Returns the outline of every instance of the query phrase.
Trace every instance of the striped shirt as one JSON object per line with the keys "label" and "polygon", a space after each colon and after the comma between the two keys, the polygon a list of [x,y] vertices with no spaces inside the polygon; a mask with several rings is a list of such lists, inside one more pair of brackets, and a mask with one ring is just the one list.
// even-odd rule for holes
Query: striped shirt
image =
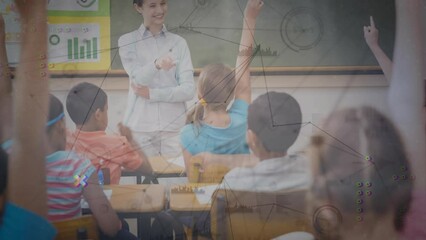
{"label": "striped shirt", "polygon": [[48,219],[51,221],[55,221],[74,218],[81,215],[81,208],[80,203],[82,196],[84,184],[76,185],[76,181],[75,176],[81,179],[85,176],[88,178],[97,171],[91,164],[89,160],[79,157],[76,153],[65,151],[58,151],[46,157],[46,175],[48,202]]}

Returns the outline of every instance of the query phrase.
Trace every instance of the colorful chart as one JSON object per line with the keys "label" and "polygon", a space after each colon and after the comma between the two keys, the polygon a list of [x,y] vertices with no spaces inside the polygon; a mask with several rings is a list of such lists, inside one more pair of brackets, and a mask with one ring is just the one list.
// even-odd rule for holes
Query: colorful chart
{"label": "colorful chart", "polygon": [[50,70],[59,71],[101,70],[105,70],[109,68],[110,60],[110,56],[109,51],[110,47],[109,28],[109,18],[103,17],[92,17],[88,18],[72,17],[49,17],[49,33],[48,37],[49,43],[49,54]]}

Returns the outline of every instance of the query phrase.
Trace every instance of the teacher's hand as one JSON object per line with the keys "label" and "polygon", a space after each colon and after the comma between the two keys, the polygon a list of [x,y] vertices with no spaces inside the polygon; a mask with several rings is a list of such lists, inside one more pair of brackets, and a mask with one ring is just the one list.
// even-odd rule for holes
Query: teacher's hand
{"label": "teacher's hand", "polygon": [[167,71],[176,66],[176,61],[172,55],[171,54],[167,54],[155,60],[155,65],[158,70],[162,69],[166,71]]}
{"label": "teacher's hand", "polygon": [[149,88],[147,86],[143,86],[132,83],[131,82],[131,86],[135,94],[146,99],[150,99]]}

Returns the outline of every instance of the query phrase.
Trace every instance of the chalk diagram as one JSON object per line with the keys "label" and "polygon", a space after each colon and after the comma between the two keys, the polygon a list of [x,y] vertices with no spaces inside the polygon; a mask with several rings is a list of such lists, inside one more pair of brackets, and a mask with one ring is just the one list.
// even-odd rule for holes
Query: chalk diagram
{"label": "chalk diagram", "polygon": [[217,8],[222,0],[193,0],[193,9],[189,16],[178,26],[174,26],[170,27],[169,26],[167,27],[171,29],[176,28],[176,30],[172,31],[178,34],[197,34],[202,33],[194,28],[194,27],[199,25],[199,23],[203,21],[212,11],[216,11]]}
{"label": "chalk diagram", "polygon": [[315,10],[309,8],[301,7],[292,10],[285,15],[282,21],[280,31],[283,42],[292,50],[297,52],[303,50],[308,50],[316,46],[321,40],[324,33],[324,26],[321,17]]}

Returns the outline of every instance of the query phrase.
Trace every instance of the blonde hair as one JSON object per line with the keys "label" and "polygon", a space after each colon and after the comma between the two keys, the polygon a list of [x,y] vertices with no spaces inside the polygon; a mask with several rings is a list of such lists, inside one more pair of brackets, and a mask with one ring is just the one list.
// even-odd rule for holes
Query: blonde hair
{"label": "blonde hair", "polygon": [[[236,85],[235,74],[231,68],[223,64],[211,64],[204,67],[200,73],[198,85],[198,93],[201,95],[200,100],[187,116],[186,124],[193,123],[196,127],[200,127],[204,114],[204,108],[207,108],[213,111],[225,110],[230,102],[233,100]],[[202,105],[203,101],[205,106]]]}
{"label": "blonde hair", "polygon": [[[344,216],[353,213],[358,217],[362,217],[362,211],[379,216],[384,215],[390,211],[394,211],[394,229],[398,231],[402,230],[405,216],[409,208],[411,200],[411,192],[413,184],[410,165],[398,132],[390,120],[372,107],[363,107],[338,111],[331,114],[327,119],[324,128],[324,134],[312,136],[310,149],[313,173],[313,182],[309,199],[311,211],[323,204],[333,204]],[[332,239],[339,234],[339,228],[336,228],[326,236],[321,236],[327,239]],[[354,223],[363,220],[353,218]],[[346,221],[352,221],[346,217]]]}

